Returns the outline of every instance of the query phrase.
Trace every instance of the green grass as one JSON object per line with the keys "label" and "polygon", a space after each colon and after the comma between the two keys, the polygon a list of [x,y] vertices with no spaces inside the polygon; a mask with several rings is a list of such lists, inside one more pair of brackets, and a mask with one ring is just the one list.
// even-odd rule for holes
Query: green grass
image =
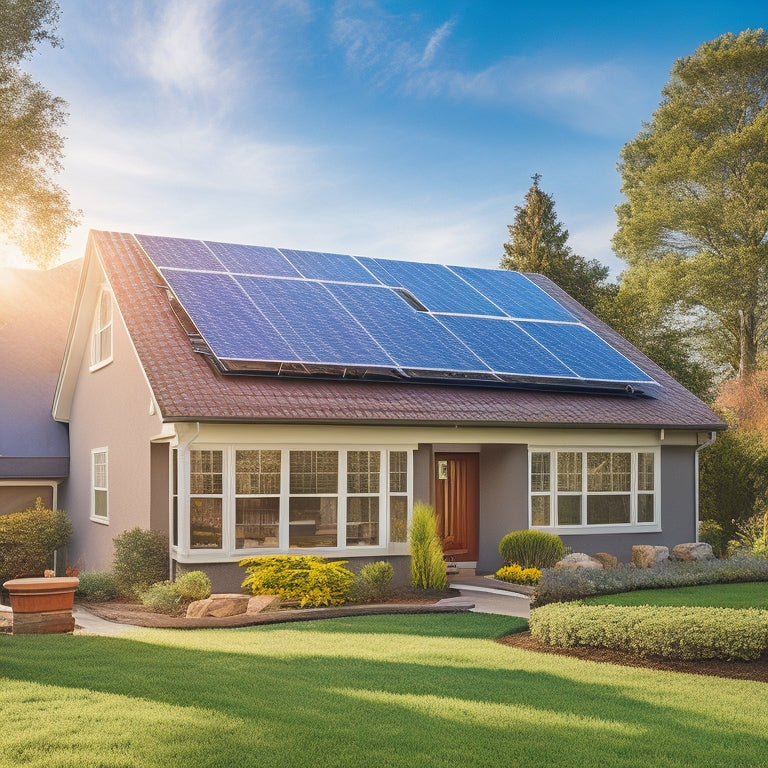
{"label": "green grass", "polygon": [[718,607],[742,609],[753,608],[768,610],[768,582],[756,582],[754,583],[719,584],[668,589],[641,590],[588,598],[583,602],[597,604],[607,604],[628,606],[641,605]]}
{"label": "green grass", "polygon": [[513,766],[536,768],[667,766],[765,768],[768,754],[768,688],[765,684],[620,667],[513,649],[493,642],[498,636],[525,627],[522,619],[476,614],[365,617],[233,630],[139,630],[129,637],[63,636],[0,636],[0,766],[206,768],[243,766],[421,768]]}

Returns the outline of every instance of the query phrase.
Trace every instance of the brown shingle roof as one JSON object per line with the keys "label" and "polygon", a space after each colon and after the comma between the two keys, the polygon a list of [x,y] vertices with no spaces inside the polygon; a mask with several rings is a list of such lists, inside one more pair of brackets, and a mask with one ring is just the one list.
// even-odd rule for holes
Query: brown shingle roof
{"label": "brown shingle roof", "polygon": [[656,379],[664,389],[658,399],[423,384],[316,380],[222,375],[195,352],[168,302],[161,278],[132,234],[92,232],[90,244],[96,248],[164,420],[272,422],[360,423],[373,424],[611,426],[705,429],[720,429],[725,426],[710,409],[620,337],[598,321],[545,278],[535,277],[541,286],[580,314],[580,318]]}

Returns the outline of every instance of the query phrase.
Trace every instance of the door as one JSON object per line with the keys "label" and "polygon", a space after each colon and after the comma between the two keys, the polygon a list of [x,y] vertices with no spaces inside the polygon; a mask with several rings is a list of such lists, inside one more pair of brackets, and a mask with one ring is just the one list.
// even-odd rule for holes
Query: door
{"label": "door", "polygon": [[460,562],[475,562],[478,558],[479,508],[479,455],[475,453],[435,453],[435,509],[438,531],[443,543],[443,550],[446,558]]}

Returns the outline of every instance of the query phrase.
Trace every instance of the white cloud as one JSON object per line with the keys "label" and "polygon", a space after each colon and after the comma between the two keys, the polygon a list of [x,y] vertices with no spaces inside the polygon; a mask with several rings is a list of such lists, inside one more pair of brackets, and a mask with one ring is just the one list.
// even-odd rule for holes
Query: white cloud
{"label": "white cloud", "polygon": [[425,47],[421,58],[420,65],[425,66],[431,63],[440,47],[444,41],[449,36],[453,29],[454,25],[454,21],[447,21],[440,26],[430,37]]}

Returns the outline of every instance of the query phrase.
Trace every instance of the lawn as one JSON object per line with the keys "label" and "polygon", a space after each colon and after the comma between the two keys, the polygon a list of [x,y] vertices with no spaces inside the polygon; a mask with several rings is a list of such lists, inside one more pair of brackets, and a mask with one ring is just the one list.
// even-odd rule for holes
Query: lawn
{"label": "lawn", "polygon": [[128,639],[87,636],[0,636],[0,766],[161,766],[165,768],[221,766],[355,767],[517,766],[551,768],[581,766],[732,766],[765,768],[768,754],[768,686],[759,683],[621,667],[519,650],[494,643],[494,638],[525,626],[522,619],[478,614],[363,617],[233,630],[139,630]]}
{"label": "lawn", "polygon": [[585,599],[585,603],[632,606],[637,605],[718,607],[739,609],[746,608],[754,608],[768,610],[768,582],[756,582],[752,583],[718,584],[669,589],[640,590]]}

